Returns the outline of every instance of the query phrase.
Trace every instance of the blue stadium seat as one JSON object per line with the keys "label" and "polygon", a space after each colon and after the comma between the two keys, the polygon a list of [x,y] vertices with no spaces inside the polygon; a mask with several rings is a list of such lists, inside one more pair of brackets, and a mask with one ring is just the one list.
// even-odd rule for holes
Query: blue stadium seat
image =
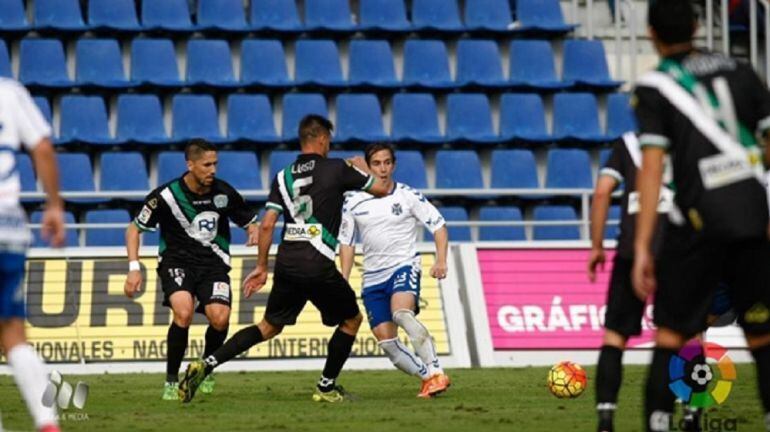
{"label": "blue stadium seat", "polygon": [[160,102],[156,95],[148,95],[127,94],[118,96],[117,107],[117,140],[145,144],[163,144],[169,141],[163,122],[163,114]]}
{"label": "blue stadium seat", "polygon": [[280,141],[275,129],[272,110],[269,99],[264,95],[232,94],[228,99],[228,139],[232,141],[246,140],[267,143],[276,143]]}
{"label": "blue stadium seat", "polygon": [[585,93],[561,93],[554,96],[553,114],[554,120],[553,134],[555,139],[594,142],[608,141],[607,137],[601,132],[598,115],[598,106],[596,98],[593,94]]}
{"label": "blue stadium seat", "polygon": [[593,187],[593,178],[591,170],[591,166],[590,157],[587,151],[578,149],[554,149],[549,151],[547,159],[546,176],[545,188],[556,188],[571,189],[575,188],[590,189]]}
{"label": "blue stadium seat", "polygon": [[40,110],[47,122],[51,125],[52,123],[52,112],[51,107],[49,101],[45,97],[39,96],[33,96],[33,100],[37,106]]}
{"label": "blue stadium seat", "polygon": [[286,167],[295,161],[299,152],[297,151],[291,151],[277,150],[271,152],[269,156],[269,177],[268,182],[271,183],[278,172]]}
{"label": "blue stadium seat", "polygon": [[[85,238],[85,246],[121,246],[125,245],[125,227],[120,228],[96,228],[86,229]],[[85,222],[97,224],[114,223],[119,223],[127,225],[131,220],[128,211],[121,209],[114,209],[110,210],[92,210],[85,213]]]}
{"label": "blue stadium seat", "polygon": [[0,31],[27,31],[30,27],[26,17],[25,6],[25,0],[0,0]]}
{"label": "blue stadium seat", "polygon": [[537,166],[533,153],[529,150],[493,150],[491,158],[491,188],[540,188],[538,179]]}
{"label": "blue stadium seat", "polygon": [[450,94],[447,99],[447,140],[479,142],[480,143],[493,143],[499,141],[497,134],[493,131],[492,114],[487,96],[483,94]]}
{"label": "blue stadium seat", "polygon": [[249,27],[246,21],[244,2],[241,0],[198,0],[197,17],[197,22],[198,26],[206,29],[228,31],[246,31]]}
{"label": "blue stadium seat", "polygon": [[60,109],[61,117],[59,138],[56,143],[60,144],[75,143],[79,142],[96,145],[110,145],[116,143],[109,134],[108,115],[103,98],[99,96],[65,95],[60,102]]}
{"label": "blue stadium seat", "polygon": [[346,31],[352,31],[356,29],[356,25],[351,20],[352,16],[348,0],[305,0],[305,25],[308,30]]}
{"label": "blue stadium seat", "polygon": [[519,23],[517,30],[526,31],[565,33],[573,30],[576,27],[565,23],[560,4],[558,0],[516,0],[516,16]]}
{"label": "blue stadium seat", "polygon": [[[447,222],[465,222],[469,221],[468,213],[464,207],[438,207],[439,211]],[[449,238],[451,242],[470,242],[472,239],[471,234],[471,230],[469,226],[447,226]],[[424,241],[433,242],[433,235],[428,231],[424,229]]]}
{"label": "blue stadium seat", "polygon": [[382,112],[378,98],[371,94],[342,94],[337,97],[336,104],[337,115],[335,141],[339,142],[352,141],[363,141],[367,142],[382,141],[387,139],[382,123]]}
{"label": "blue stadium seat", "polygon": [[602,42],[598,40],[566,40],[564,43],[564,56],[563,77],[565,81],[574,81],[577,85],[604,90],[612,90],[622,85],[622,82],[613,80],[610,77],[604,49]]}
{"label": "blue stadium seat", "polygon": [[174,45],[172,41],[168,39],[142,39],[138,38],[133,40],[131,51],[131,77],[134,82],[164,87],[177,87],[185,84],[180,78]]}
{"label": "blue stadium seat", "polygon": [[187,0],[165,0],[161,1],[141,1],[141,14],[143,27],[148,30],[183,31],[194,31],[195,29],[191,21],[189,5]]}
{"label": "blue stadium seat", "polygon": [[260,173],[260,166],[256,154],[249,151],[222,151],[218,153],[218,159],[217,176],[231,185],[238,190],[257,190],[262,189],[262,183]]}
{"label": "blue stadium seat", "polygon": [[254,84],[262,86],[275,87],[284,87],[292,85],[293,81],[289,77],[285,59],[286,57],[283,46],[279,40],[273,40],[247,39],[243,41],[241,48],[241,82],[245,84]]}
{"label": "blue stadium seat", "polygon": [[477,30],[508,31],[513,23],[509,0],[466,0],[464,19],[465,25],[468,29]]}
{"label": "blue stadium seat", "polygon": [[445,44],[441,41],[437,40],[419,40],[411,39],[406,41],[404,48],[404,64],[403,81],[404,85],[415,86],[419,86],[431,88],[450,88],[455,86],[450,73],[448,56]]}
{"label": "blue stadium seat", "polygon": [[607,103],[607,136],[611,138],[616,138],[621,136],[625,133],[637,130],[636,119],[631,107],[629,95],[624,93],[613,93],[608,96]]}
{"label": "blue stadium seat", "polygon": [[475,151],[469,150],[439,150],[436,154],[436,188],[443,189],[449,189],[484,188],[481,165],[478,155]]}
{"label": "blue stadium seat", "polygon": [[[37,182],[34,168],[30,156],[25,153],[15,153],[16,160],[16,164],[19,174],[22,192],[38,192]],[[44,200],[37,198],[31,199],[29,198],[22,198],[21,203],[40,203]]]}
{"label": "blue stadium seat", "polygon": [[406,7],[403,0],[360,0],[359,4],[360,12],[360,28],[364,30],[381,30],[395,32],[410,31],[411,25],[407,19]]}
{"label": "blue stadium seat", "polygon": [[265,29],[283,31],[299,31],[303,29],[303,25],[300,21],[295,1],[277,0],[261,0],[251,2],[250,22],[252,29]]}
{"label": "blue stadium seat", "polygon": [[395,141],[413,141],[425,143],[441,143],[445,140],[439,129],[438,114],[436,102],[433,96],[429,94],[403,93],[393,95],[392,104],[392,128],[391,139]]}
{"label": "blue stadium seat", "polygon": [[137,17],[136,2],[133,0],[90,0],[88,3],[88,16],[89,24],[92,28],[105,30],[128,31],[140,31],[142,28]]}
{"label": "blue stadium seat", "polygon": [[308,114],[317,114],[328,118],[328,111],[326,101],[321,94],[288,93],[283,96],[282,136],[284,140],[294,140],[298,138],[298,126],[301,119]]}
{"label": "blue stadium seat", "polygon": [[619,225],[621,217],[621,207],[616,205],[609,207],[608,219],[605,228],[605,232],[604,239],[613,239],[617,238],[620,232]]}
{"label": "blue stadium seat", "polygon": [[35,28],[40,30],[75,31],[86,31],[89,27],[84,23],[79,0],[35,0],[34,14]]}
{"label": "blue stadium seat", "polygon": [[295,45],[295,82],[298,84],[328,86],[346,86],[347,84],[343,77],[342,71],[339,59],[340,57],[336,44],[330,40],[298,40]]}
{"label": "blue stadium seat", "polygon": [[0,77],[13,78],[13,76],[8,48],[4,40],[0,40]]}
{"label": "blue stadium seat", "polygon": [[[103,152],[100,156],[100,191],[146,191],[150,190],[148,179],[149,179],[148,171],[143,156],[138,152],[133,152],[122,151],[118,152]],[[141,201],[143,198],[133,198],[132,201]]]}
{"label": "blue stadium seat", "polygon": [[550,42],[542,40],[513,40],[510,45],[510,84],[519,87],[531,87],[537,90],[557,90],[569,87],[572,83],[564,82],[557,78],[555,68],[553,51]]}
{"label": "blue stadium seat", "polygon": [[502,95],[501,99],[500,114],[500,131],[501,139],[508,140],[513,139],[536,142],[543,142],[550,141],[551,137],[547,130],[545,117],[545,111],[542,99],[536,94],[527,94],[507,93]]}
{"label": "blue stadium seat", "polygon": [[84,85],[113,88],[123,88],[133,86],[126,77],[123,68],[123,64],[120,46],[115,39],[79,39],[76,44],[76,80],[80,85]]}
{"label": "blue stadium seat", "polygon": [[239,85],[234,74],[232,64],[232,57],[228,43],[224,40],[215,40],[193,39],[188,42],[187,49],[187,84],[217,87],[233,87]]}
{"label": "blue stadium seat", "polygon": [[349,46],[349,56],[350,62],[349,77],[348,81],[350,85],[385,87],[390,88],[400,86],[395,70],[392,51],[388,42],[383,40],[352,40]]}
{"label": "blue stadium seat", "polygon": [[[60,190],[63,192],[91,192],[95,191],[94,180],[94,176],[91,162],[87,154],[81,153],[57,153],[57,160],[59,168],[60,178]],[[65,199],[69,202],[80,203],[96,203],[104,200],[93,198],[76,198],[74,199]]]}
{"label": "blue stadium seat", "polygon": [[[526,236],[525,231],[523,226],[483,226],[479,228],[479,241],[526,241]],[[479,214],[479,221],[515,221],[519,222],[523,220],[521,212],[518,207],[508,206],[497,206],[493,207],[481,207]]]}
{"label": "blue stadium seat", "polygon": [[426,31],[426,30],[449,31],[460,31],[464,30],[464,26],[460,19],[459,9],[456,0],[412,0],[412,25],[418,30]]}
{"label": "blue stadium seat", "polygon": [[[73,228],[68,228],[65,232],[65,247],[79,247],[78,230]],[[50,244],[42,239],[40,228],[36,228],[32,229],[33,237],[32,247],[50,247]],[[33,224],[41,224],[43,213],[42,211],[34,211],[30,216],[30,222]],[[64,211],[64,217],[65,225],[70,226],[76,223],[75,219],[72,213],[68,211]]]}
{"label": "blue stadium seat", "polygon": [[64,50],[61,41],[54,39],[22,39],[20,46],[20,56],[19,79],[25,85],[53,87],[69,87],[74,84],[68,76]]}
{"label": "blue stadium seat", "polygon": [[177,140],[188,140],[194,138],[203,138],[207,140],[216,142],[223,140],[219,127],[217,107],[213,97],[206,95],[178,94],[173,97],[172,104],[172,108],[173,128],[172,137]]}
{"label": "blue stadium seat", "polygon": [[496,41],[490,40],[482,40],[462,39],[458,42],[457,49],[457,76],[455,81],[459,85],[476,85],[490,87],[496,87],[503,86],[508,84],[503,75],[500,52]]}
{"label": "blue stadium seat", "polygon": [[158,154],[157,165],[157,178],[158,186],[162,185],[182,176],[188,171],[183,151],[163,151]]}
{"label": "blue stadium seat", "polygon": [[[580,230],[578,225],[558,225],[556,226],[535,226],[533,229],[533,240],[580,240]],[[535,207],[533,214],[535,221],[577,221],[578,217],[573,207],[561,205],[543,205]]]}
{"label": "blue stadium seat", "polygon": [[393,178],[397,181],[408,185],[417,189],[424,189],[428,187],[425,165],[421,151],[413,150],[401,150],[396,152],[396,166]]}

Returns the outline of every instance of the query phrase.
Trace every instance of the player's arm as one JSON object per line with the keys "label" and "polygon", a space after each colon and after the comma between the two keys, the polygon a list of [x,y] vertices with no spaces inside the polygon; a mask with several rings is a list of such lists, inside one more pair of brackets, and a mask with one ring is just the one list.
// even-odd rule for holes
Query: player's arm
{"label": "player's arm", "polygon": [[447,259],[449,239],[447,226],[442,226],[433,233],[434,241],[436,249],[436,260],[431,270],[431,276],[438,279],[444,279],[447,274]]}
{"label": "player's arm", "polygon": [[341,265],[341,273],[344,279],[348,281],[354,264],[355,250],[355,245],[349,245],[341,244],[340,247],[339,253]]}
{"label": "player's arm", "polygon": [[596,278],[596,269],[598,265],[602,270],[606,259],[603,244],[605,227],[611,200],[612,193],[618,183],[616,179],[605,175],[601,175],[598,180],[594,191],[590,214],[591,220],[591,241],[592,247],[589,258],[588,267],[589,281],[594,282]]}
{"label": "player's arm", "polygon": [[243,289],[245,297],[248,298],[254,293],[260,290],[267,282],[268,270],[268,260],[269,252],[276,223],[278,219],[279,212],[268,207],[259,225],[258,240],[258,256],[256,268],[246,278]]}
{"label": "player's arm", "polygon": [[369,168],[364,158],[358,156],[348,159],[351,166],[355,167],[362,175],[369,176],[367,180],[367,184],[361,189],[376,197],[382,197],[388,195],[390,191],[384,181],[374,175]]}
{"label": "player's arm", "polygon": [[445,220],[438,210],[423,194],[416,190],[408,188],[410,200],[410,207],[412,214],[434,236],[434,241],[436,248],[436,260],[430,272],[431,276],[438,279],[442,279],[446,277],[447,271],[447,259],[449,238]]}
{"label": "player's arm", "polygon": [[54,247],[59,247],[63,245],[65,239],[63,209],[63,202],[59,194],[59,177],[58,166],[53,146],[49,138],[46,137],[39,141],[30,152],[36,171],[46,193],[46,200],[45,211],[42,220],[41,235]]}
{"label": "player's arm", "polygon": [[637,182],[637,190],[639,194],[640,209],[637,218],[634,249],[635,253],[635,261],[643,267],[642,271],[635,274],[634,287],[636,293],[639,298],[647,298],[655,289],[656,285],[654,275],[654,268],[651,247],[658,216],[657,210],[662,179],[665,150],[660,147],[643,147],[642,156],[642,166],[639,172]]}
{"label": "player's arm", "polygon": [[238,191],[233,188],[228,192],[229,198],[229,215],[232,219],[234,223],[245,230],[247,234],[247,239],[246,246],[254,246],[258,245],[258,236],[259,230],[258,223],[258,215],[246,202]]}
{"label": "player's arm", "polygon": [[125,234],[126,247],[129,264],[129,269],[124,286],[124,292],[127,297],[132,298],[141,290],[142,278],[140,265],[138,260],[139,256],[140,237],[141,231],[134,223],[130,223],[127,228]]}

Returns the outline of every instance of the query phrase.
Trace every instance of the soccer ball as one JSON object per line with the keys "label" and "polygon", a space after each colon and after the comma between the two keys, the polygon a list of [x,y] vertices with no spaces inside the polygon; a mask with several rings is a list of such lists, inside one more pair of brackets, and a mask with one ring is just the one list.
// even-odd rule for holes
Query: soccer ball
{"label": "soccer ball", "polygon": [[585,370],[577,364],[569,361],[565,361],[559,363],[552,367],[548,373],[547,384],[551,393],[558,398],[575,398],[581,395],[584,391],[587,385],[587,378]]}

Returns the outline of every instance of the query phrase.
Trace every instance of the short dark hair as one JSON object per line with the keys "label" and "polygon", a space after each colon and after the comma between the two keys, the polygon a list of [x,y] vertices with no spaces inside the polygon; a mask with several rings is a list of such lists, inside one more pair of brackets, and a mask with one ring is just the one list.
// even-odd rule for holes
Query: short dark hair
{"label": "short dark hair", "polygon": [[199,159],[203,153],[210,151],[216,152],[217,150],[215,146],[207,141],[203,139],[192,139],[186,144],[184,152],[186,161],[195,160]]}
{"label": "short dark hair", "polygon": [[365,159],[368,165],[369,164],[373,155],[379,151],[386,150],[390,152],[393,161],[395,164],[396,158],[395,153],[392,145],[388,143],[371,143],[365,147],[364,154],[365,152]]}
{"label": "short dark hair", "polygon": [[302,118],[299,124],[298,131],[299,140],[301,145],[314,138],[320,137],[324,135],[330,135],[334,128],[333,124],[323,116],[315,114],[310,114]]}
{"label": "short dark hair", "polygon": [[691,42],[695,29],[696,17],[691,0],[650,0],[648,12],[648,22],[660,41],[666,44],[674,44]]}

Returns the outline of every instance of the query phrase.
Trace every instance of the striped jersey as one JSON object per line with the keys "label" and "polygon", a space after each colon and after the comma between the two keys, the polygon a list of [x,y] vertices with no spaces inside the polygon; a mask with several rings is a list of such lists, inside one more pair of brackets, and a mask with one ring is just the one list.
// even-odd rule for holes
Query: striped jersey
{"label": "striped jersey", "polygon": [[0,249],[10,249],[19,250],[27,247],[31,239],[30,233],[26,226],[26,216],[19,202],[21,183],[15,154],[21,150],[32,151],[41,140],[51,136],[51,129],[26,89],[19,83],[11,79],[0,78]]}
{"label": "striped jersey", "polygon": [[295,162],[278,172],[272,183],[266,208],[283,214],[284,225],[275,265],[290,271],[307,271],[309,267],[316,269],[323,269],[334,265],[336,254],[337,240],[345,191],[354,190],[369,190],[375,179],[340,159],[329,159],[317,154],[300,154]]}
{"label": "striped jersey", "polygon": [[257,220],[256,212],[247,205],[239,193],[227,183],[216,178],[208,193],[199,195],[191,191],[184,181],[183,176],[157,188],[148,195],[140,212],[132,222],[142,231],[154,231],[160,227],[159,260],[165,264],[182,267],[197,266],[230,269],[230,233],[229,220],[244,228]]}

